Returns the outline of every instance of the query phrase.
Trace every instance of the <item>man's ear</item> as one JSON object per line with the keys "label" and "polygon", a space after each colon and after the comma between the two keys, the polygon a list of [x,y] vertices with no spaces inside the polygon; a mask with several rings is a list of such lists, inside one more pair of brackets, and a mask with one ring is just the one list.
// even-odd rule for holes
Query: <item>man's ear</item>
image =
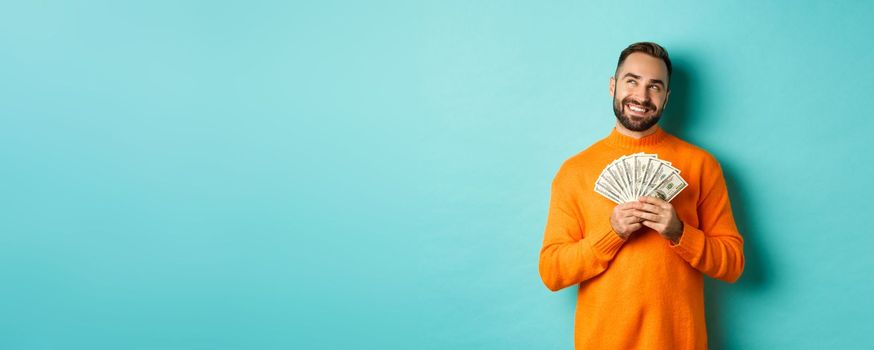
{"label": "man's ear", "polygon": [[615,77],[611,76],[609,80],[609,92],[611,97],[616,97],[614,96],[615,86]]}

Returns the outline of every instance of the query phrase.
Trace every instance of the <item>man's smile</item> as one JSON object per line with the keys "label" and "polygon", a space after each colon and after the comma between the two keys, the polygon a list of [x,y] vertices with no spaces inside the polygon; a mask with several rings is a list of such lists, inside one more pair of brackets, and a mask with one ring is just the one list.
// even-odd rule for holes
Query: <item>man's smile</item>
{"label": "man's smile", "polygon": [[643,115],[651,109],[649,109],[641,105],[633,103],[627,103],[625,106],[627,110],[634,114],[641,115]]}

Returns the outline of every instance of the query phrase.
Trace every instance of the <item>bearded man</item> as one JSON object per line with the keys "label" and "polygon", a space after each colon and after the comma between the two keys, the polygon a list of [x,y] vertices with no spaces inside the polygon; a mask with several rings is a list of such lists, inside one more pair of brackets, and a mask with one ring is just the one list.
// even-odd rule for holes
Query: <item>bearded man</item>
{"label": "bearded man", "polygon": [[[740,277],[744,268],[743,239],[736,228],[721,167],[717,160],[707,152],[664,131],[658,124],[670,96],[671,61],[666,50],[656,43],[640,42],[631,45],[621,52],[615,73],[608,81],[616,123],[610,135],[563,162],[552,183],[550,204],[539,262],[540,275],[547,288],[554,292],[573,285],[579,286],[575,314],[574,340],[576,349],[707,349],[703,275],[733,283]],[[641,152],[655,155],[677,169],[688,185],[672,199],[643,196],[618,205],[593,190],[602,170],[616,159]]]}

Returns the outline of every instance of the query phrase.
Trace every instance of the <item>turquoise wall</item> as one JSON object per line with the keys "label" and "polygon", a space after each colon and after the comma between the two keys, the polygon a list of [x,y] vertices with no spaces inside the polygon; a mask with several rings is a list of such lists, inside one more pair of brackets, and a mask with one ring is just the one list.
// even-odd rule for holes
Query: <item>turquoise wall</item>
{"label": "turquoise wall", "polygon": [[874,236],[869,225],[874,194],[870,182],[873,118],[870,103],[874,85],[874,3],[858,1],[800,3],[785,1],[552,2],[458,1],[410,2],[44,1],[3,3],[0,10],[0,349],[571,349],[575,287],[552,293],[541,282],[537,268],[552,178],[562,161],[607,135],[614,122],[607,85],[620,50],[633,41],[652,40],[667,46],[675,63],[674,91],[662,125],[668,130],[711,151],[724,166],[738,225],[746,240],[747,269],[737,284],[707,281],[709,341],[713,349],[845,349],[870,347],[874,318]]}

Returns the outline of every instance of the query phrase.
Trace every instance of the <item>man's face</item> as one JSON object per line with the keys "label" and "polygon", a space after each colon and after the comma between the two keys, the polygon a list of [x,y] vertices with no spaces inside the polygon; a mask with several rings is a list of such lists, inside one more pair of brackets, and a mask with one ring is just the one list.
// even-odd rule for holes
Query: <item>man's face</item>
{"label": "man's face", "polygon": [[629,55],[618,69],[615,76],[610,78],[610,92],[613,99],[613,105],[614,113],[618,121],[627,129],[638,132],[647,130],[656,124],[660,119],[668,99],[669,93],[667,89],[668,79],[666,64],[660,59],[643,53],[636,52]]}

